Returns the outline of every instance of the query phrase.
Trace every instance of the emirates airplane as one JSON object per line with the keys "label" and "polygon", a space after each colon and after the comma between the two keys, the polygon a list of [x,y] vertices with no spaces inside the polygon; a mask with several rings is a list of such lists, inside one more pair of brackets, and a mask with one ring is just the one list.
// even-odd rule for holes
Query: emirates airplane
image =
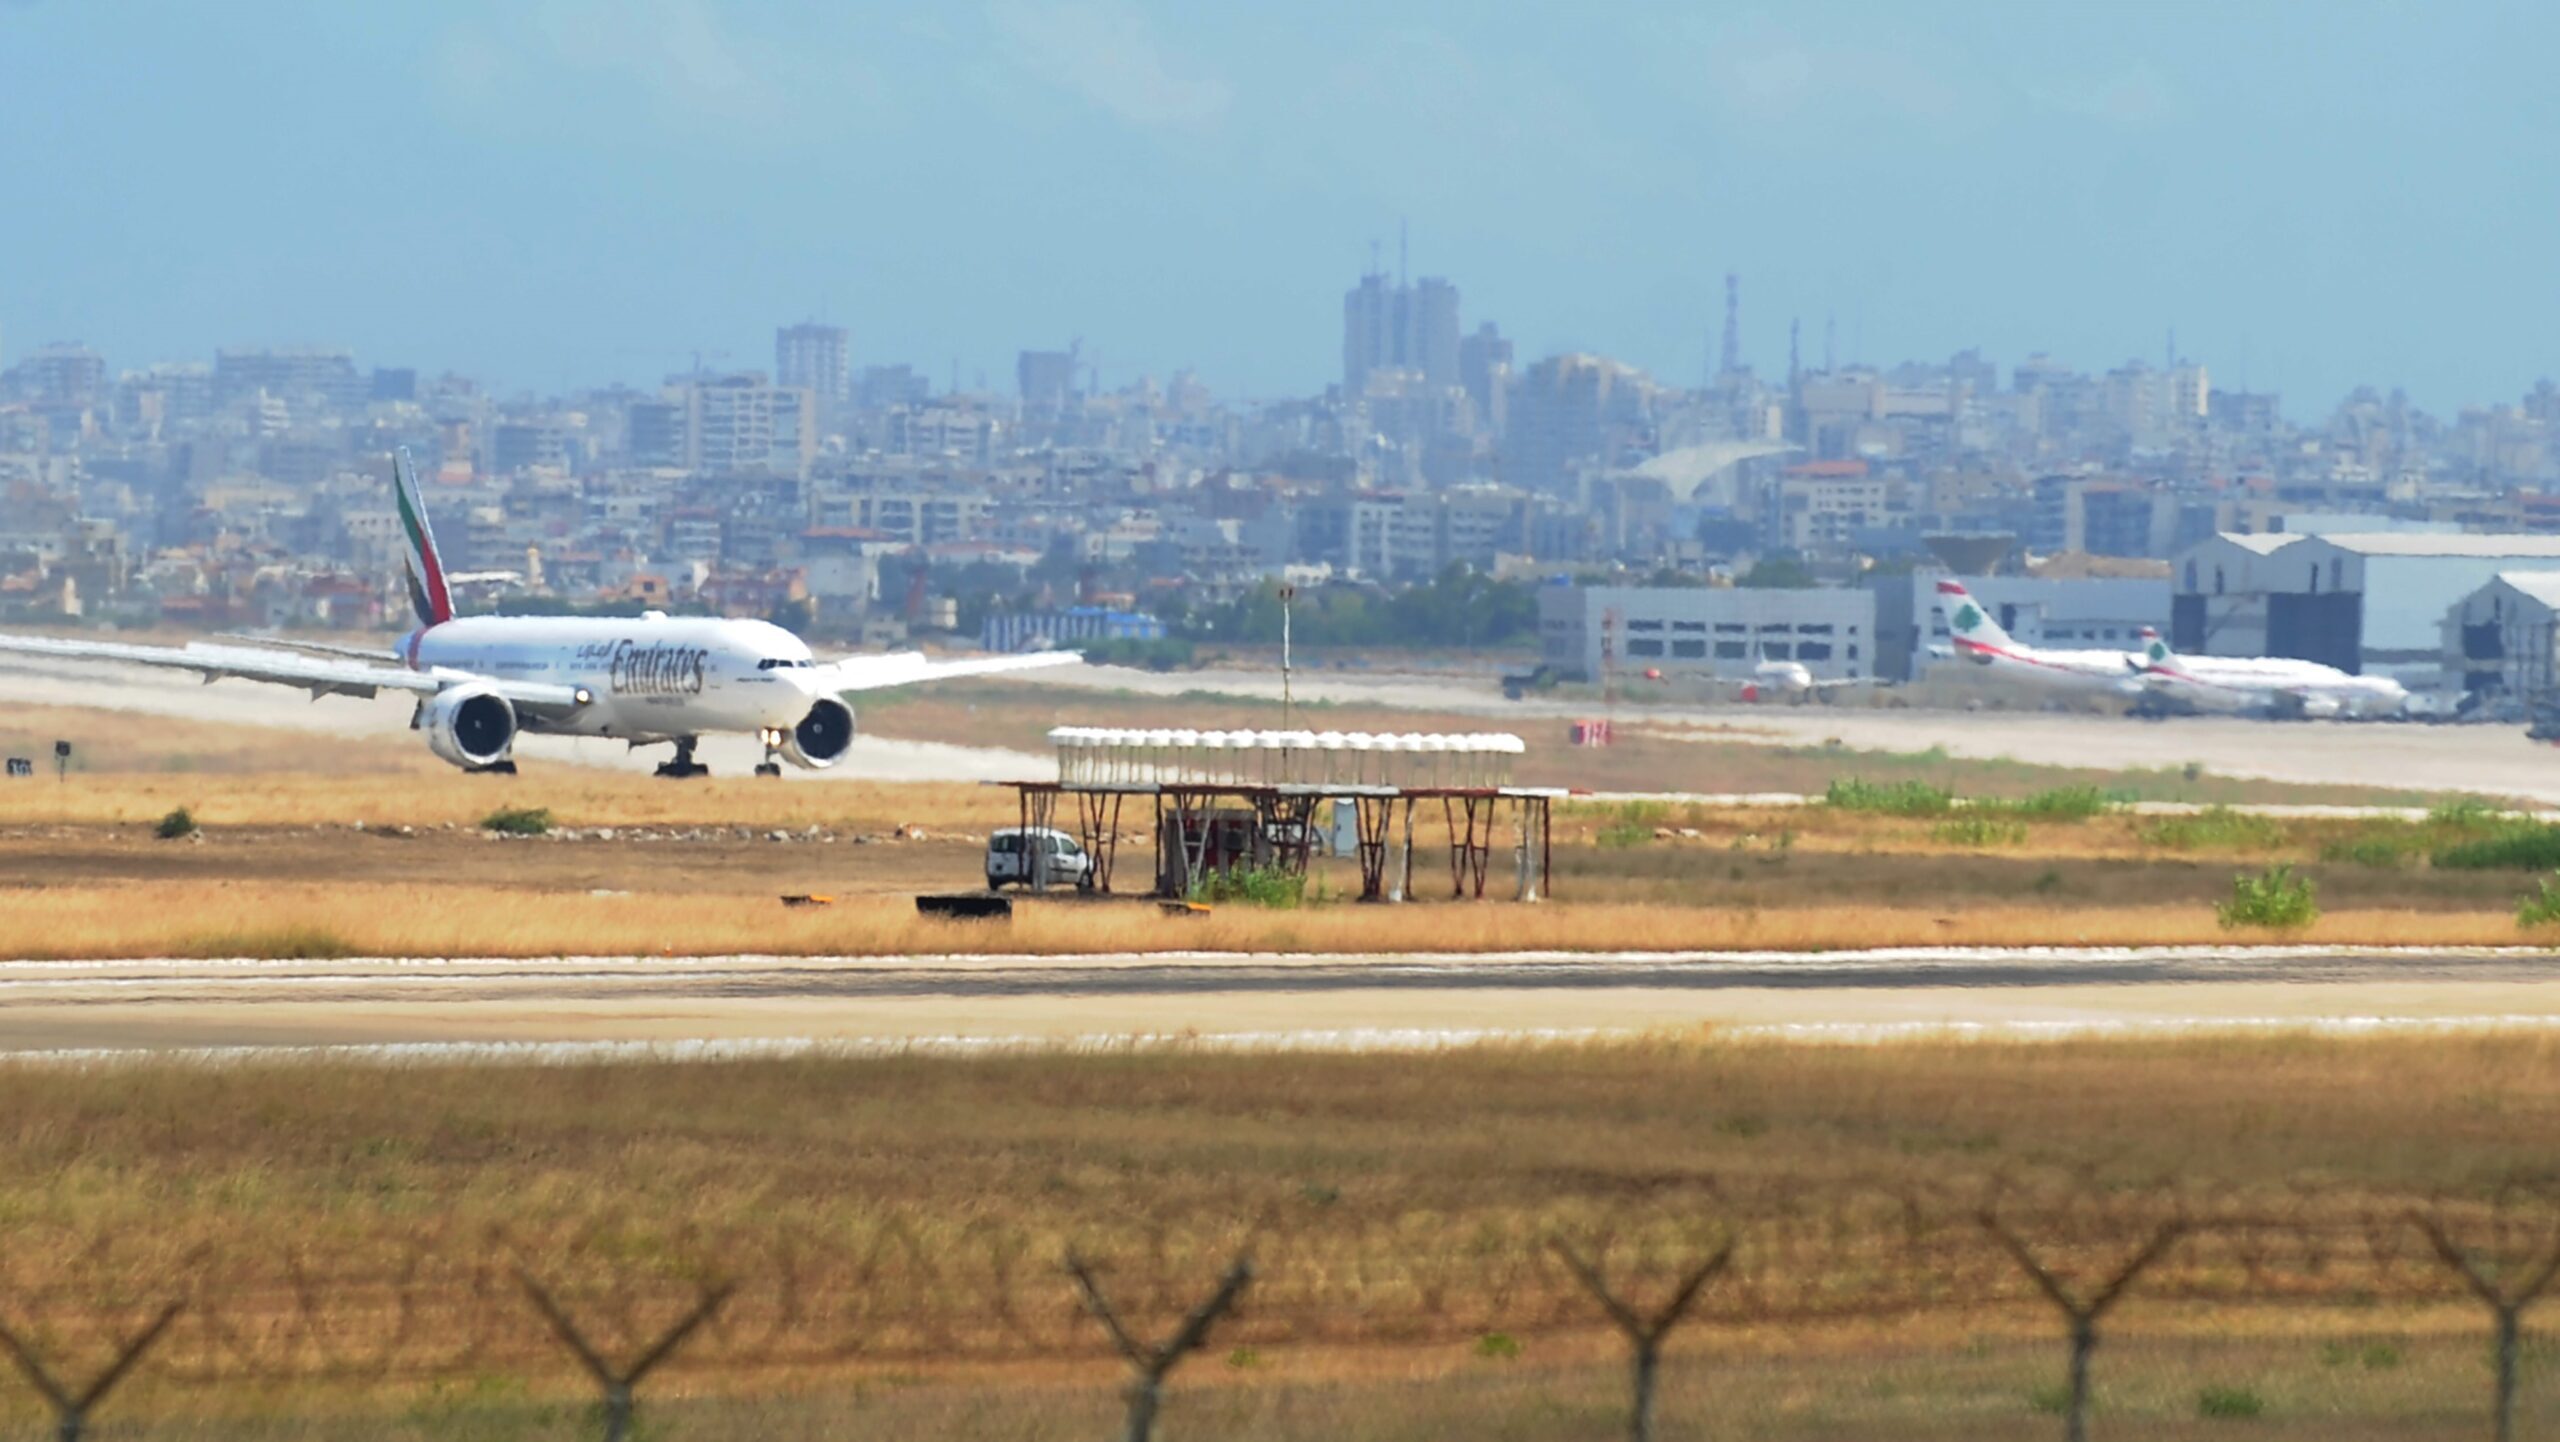
{"label": "emirates airplane", "polygon": [[404,452],[394,458],[395,495],[405,535],[408,589],[420,624],[391,653],[316,643],[145,645],[0,635],[0,653],[165,667],[195,673],[208,683],[229,676],[366,699],[388,689],[417,696],[412,722],[436,756],[467,771],[514,773],[514,740],[525,733],[620,739],[632,745],[673,744],[674,758],[656,769],[661,777],[703,776],[694,751],[703,734],[754,733],[766,749],[758,775],[780,775],[779,757],[806,769],[823,769],[842,758],[856,735],[856,716],[846,694],[942,679],[1076,663],[1078,653],[1057,651],[937,662],[915,652],[850,657],[821,664],[801,639],[763,620],[671,617],[655,610],[634,619],[456,616],[412,464]]}

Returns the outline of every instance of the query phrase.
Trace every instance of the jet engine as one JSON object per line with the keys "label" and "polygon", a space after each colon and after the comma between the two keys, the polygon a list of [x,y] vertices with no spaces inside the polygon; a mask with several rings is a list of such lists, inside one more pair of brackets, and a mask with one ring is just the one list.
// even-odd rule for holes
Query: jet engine
{"label": "jet engine", "polygon": [[467,684],[445,688],[424,703],[420,721],[432,753],[451,764],[473,770],[511,765],[511,748],[519,728],[514,706],[491,687]]}
{"label": "jet engine", "polygon": [[856,734],[856,720],[854,710],[842,700],[832,697],[821,697],[815,701],[806,716],[783,737],[780,753],[796,765],[806,769],[822,769],[837,763],[849,748]]}

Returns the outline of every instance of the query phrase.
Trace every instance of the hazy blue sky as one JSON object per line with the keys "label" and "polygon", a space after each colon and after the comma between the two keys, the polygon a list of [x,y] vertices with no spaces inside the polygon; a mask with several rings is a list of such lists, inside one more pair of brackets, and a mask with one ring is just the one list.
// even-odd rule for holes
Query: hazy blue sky
{"label": "hazy blue sky", "polygon": [[1746,359],[1781,371],[1789,315],[1802,315],[1809,363],[1833,314],[1841,358],[1886,361],[1979,345],[2005,366],[2038,348],[2090,369],[2161,354],[2167,329],[2226,386],[2280,387],[2295,413],[2320,413],[2351,383],[2403,384],[2430,406],[2513,397],[2546,371],[2559,321],[2560,166],[2552,159],[2560,6],[2515,4],[1792,4],[1759,10],[1692,5],[952,3],[887,7],[682,0],[452,0],[431,4],[0,0],[0,343],[11,358],[48,339],[86,339],[119,365],[208,354],[217,343],[323,341],[354,346],[361,362],[463,368],[512,387],[658,378],[697,346],[765,366],[775,323],[818,314],[852,327],[858,364],[903,360],[1007,383],[1015,350],[1083,336],[1112,382],[1191,365],[1222,391],[1306,393],[1338,374],[1340,292],[1408,220],[1414,270],[1457,280],[1468,324],[1492,317],[1531,355],[1588,347],[1694,383],[1720,321],[1722,273],[1742,273]]}

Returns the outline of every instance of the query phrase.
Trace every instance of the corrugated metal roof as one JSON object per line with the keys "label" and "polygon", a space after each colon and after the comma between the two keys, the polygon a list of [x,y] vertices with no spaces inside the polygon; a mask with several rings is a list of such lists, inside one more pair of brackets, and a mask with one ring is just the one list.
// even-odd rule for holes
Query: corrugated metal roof
{"label": "corrugated metal roof", "polygon": [[2333,533],[2315,538],[2348,552],[2371,556],[2390,556],[2500,558],[2507,557],[2560,559],[2560,536],[2504,534]]}
{"label": "corrugated metal roof", "polygon": [[2246,533],[2222,532],[2217,538],[2264,556],[2306,537],[2299,534],[2275,533]]}
{"label": "corrugated metal roof", "polygon": [[2505,571],[2498,574],[2496,580],[2554,610],[2560,610],[2560,571]]}

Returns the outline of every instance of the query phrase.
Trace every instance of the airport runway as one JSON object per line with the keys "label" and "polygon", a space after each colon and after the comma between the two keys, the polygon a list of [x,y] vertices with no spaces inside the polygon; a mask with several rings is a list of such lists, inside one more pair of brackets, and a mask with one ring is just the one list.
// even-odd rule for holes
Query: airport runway
{"label": "airport runway", "polygon": [[1426,1045],[1468,1040],[1704,1028],[1739,1034],[1857,1039],[1930,1032],[2019,1037],[2233,1027],[2560,1027],[2560,956],[2522,948],[2461,952],[2318,948],[1912,949],[1835,953],[1520,953],[1489,956],[1259,956],[1195,953],[1087,957],[707,958],[594,957],[536,961],[442,960],[0,962],[0,1052],[20,1055],[349,1048],[412,1056],[514,1049],[563,1056],[668,1046],[696,1056],[791,1047],[1114,1043],[1133,1038],[1181,1038],[1235,1045]]}

